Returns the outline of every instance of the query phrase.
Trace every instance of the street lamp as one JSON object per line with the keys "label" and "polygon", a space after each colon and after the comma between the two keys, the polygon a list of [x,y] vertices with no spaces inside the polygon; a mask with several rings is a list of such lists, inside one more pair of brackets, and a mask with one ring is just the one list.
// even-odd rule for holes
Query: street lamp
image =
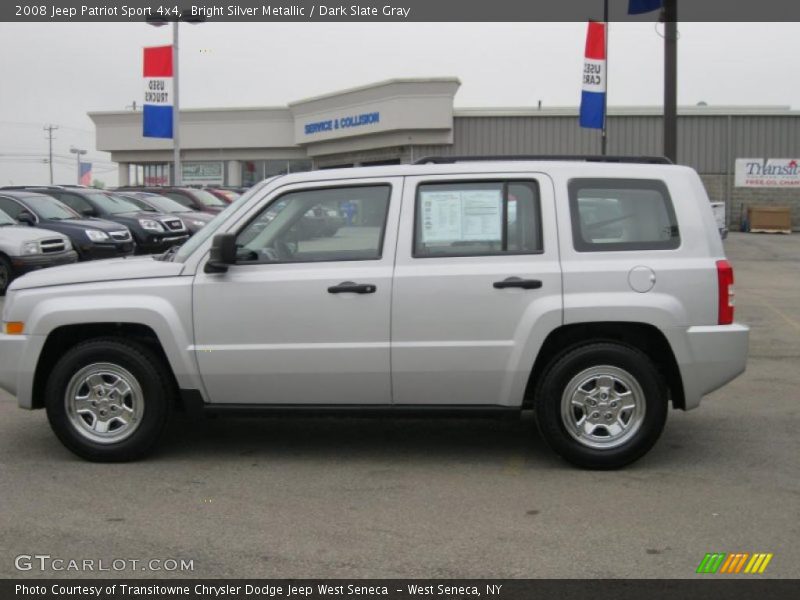
{"label": "street lamp", "polygon": [[198,15],[193,15],[189,9],[183,11],[179,17],[170,17],[157,16],[145,18],[147,23],[156,27],[161,27],[171,20],[173,39],[172,47],[173,57],[173,144],[173,185],[180,186],[182,182],[182,172],[180,154],[179,123],[180,125],[179,82],[179,22],[184,21],[194,25],[203,22],[205,18]]}
{"label": "street lamp", "polygon": [[81,178],[81,156],[86,154],[87,152],[85,149],[81,149],[71,146],[69,152],[76,155],[76,173],[77,179],[76,183],[80,186]]}

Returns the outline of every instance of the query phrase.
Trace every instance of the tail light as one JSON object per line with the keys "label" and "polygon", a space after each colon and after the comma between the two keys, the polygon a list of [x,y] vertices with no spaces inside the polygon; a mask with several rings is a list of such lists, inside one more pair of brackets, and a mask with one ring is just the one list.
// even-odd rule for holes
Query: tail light
{"label": "tail light", "polygon": [[720,260],[716,261],[718,281],[718,325],[725,325],[732,324],[734,316],[734,291],[733,287],[734,281],[733,269],[730,263],[726,260]]}

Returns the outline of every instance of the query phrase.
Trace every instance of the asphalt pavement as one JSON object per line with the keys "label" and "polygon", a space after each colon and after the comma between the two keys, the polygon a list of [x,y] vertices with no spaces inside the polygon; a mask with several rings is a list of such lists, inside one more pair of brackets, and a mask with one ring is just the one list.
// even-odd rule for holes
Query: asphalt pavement
{"label": "asphalt pavement", "polygon": [[[688,413],[671,411],[663,438],[647,456],[629,468],[614,472],[581,472],[548,452],[528,417],[519,421],[316,419],[223,419],[174,422],[157,455],[133,464],[92,464],[79,460],[62,447],[50,431],[44,412],[19,410],[10,395],[0,393],[0,577],[114,576],[135,577],[613,577],[691,578],[706,552],[769,552],[775,555],[763,577],[800,577],[800,237],[732,233],[726,245],[736,273],[737,319],[753,326],[748,372]],[[71,560],[192,560],[193,571],[149,571],[127,564],[121,572],[16,570],[15,558],[36,554]]]}

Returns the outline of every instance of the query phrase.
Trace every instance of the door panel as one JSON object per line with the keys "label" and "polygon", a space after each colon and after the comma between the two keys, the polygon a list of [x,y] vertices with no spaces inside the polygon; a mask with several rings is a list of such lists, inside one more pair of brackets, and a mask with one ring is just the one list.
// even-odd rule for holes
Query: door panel
{"label": "door panel", "polygon": [[[272,404],[390,404],[390,311],[392,276],[402,179],[369,180],[370,186],[386,185],[389,203],[381,245],[376,230],[382,224],[358,191],[351,196],[357,207],[354,218],[336,217],[336,204],[322,203],[297,211],[304,217],[286,230],[296,237],[279,237],[277,256],[271,250],[254,252],[265,262],[233,265],[223,274],[205,274],[200,266],[196,275],[193,300],[197,362],[211,403]],[[309,187],[293,186],[277,191],[264,206],[271,206],[240,231],[248,246],[241,250],[243,257],[257,248],[262,235],[266,239],[281,227],[281,213],[292,194],[311,193]],[[315,262],[287,262],[281,254],[289,248],[298,256]],[[325,260],[325,253],[337,249],[350,260]],[[383,253],[380,257],[365,258],[372,243]],[[365,182],[337,182],[336,188],[354,187]],[[328,217],[324,227],[318,221]],[[349,283],[365,286],[352,288]]]}
{"label": "door panel", "polygon": [[[542,174],[520,174],[406,178],[396,261],[392,313],[392,369],[393,397],[395,404],[519,405],[537,349],[547,332],[562,321],[561,269],[559,263],[552,182]],[[473,185],[482,181],[498,182],[498,176],[503,180],[532,182],[537,186],[541,220],[540,238],[532,240],[542,251],[535,254],[498,253],[493,231],[490,186]],[[483,211],[481,224],[456,225],[448,215],[459,214],[462,199]],[[503,215],[507,228],[505,248],[512,248],[511,220],[523,217],[509,193]],[[461,199],[428,186],[432,183],[462,181],[468,194]],[[444,250],[439,242],[454,225],[465,240]],[[426,219],[439,209],[438,200],[447,203],[446,209],[427,222],[414,216],[418,201]],[[485,254],[474,256],[437,256],[441,252],[458,252],[459,243],[468,251]],[[430,248],[421,248],[421,228],[432,227]],[[433,204],[423,199],[419,186],[432,190]],[[517,244],[516,251],[529,252],[531,247]]]}

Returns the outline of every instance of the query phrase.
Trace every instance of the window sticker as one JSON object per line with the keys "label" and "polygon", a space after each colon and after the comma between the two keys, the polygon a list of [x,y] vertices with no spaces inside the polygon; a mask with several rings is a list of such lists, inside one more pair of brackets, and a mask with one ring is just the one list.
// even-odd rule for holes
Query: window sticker
{"label": "window sticker", "polygon": [[440,191],[422,191],[421,196],[422,224],[422,243],[464,241],[500,241],[502,237],[502,190],[498,190]]}

